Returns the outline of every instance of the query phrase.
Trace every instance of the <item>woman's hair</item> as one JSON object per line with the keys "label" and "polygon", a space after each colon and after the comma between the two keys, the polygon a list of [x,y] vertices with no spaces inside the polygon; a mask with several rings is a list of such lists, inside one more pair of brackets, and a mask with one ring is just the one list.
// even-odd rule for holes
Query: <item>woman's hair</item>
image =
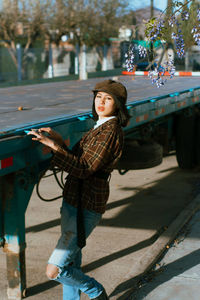
{"label": "woman's hair", "polygon": [[98,120],[98,115],[95,109],[95,99],[98,92],[105,92],[112,96],[115,102],[116,108],[115,114],[117,117],[120,125],[123,127],[127,126],[127,124],[130,118],[126,105],[127,95],[127,91],[124,85],[119,82],[114,81],[109,79],[102,82],[96,84],[95,88],[93,91],[94,95],[92,111],[93,115],[95,121]]}
{"label": "woman's hair", "polygon": [[[112,96],[115,102],[116,106],[116,110],[114,115],[118,118],[119,123],[122,127],[126,127],[130,118],[130,116],[127,109],[126,105],[122,104],[122,103]],[[95,94],[94,92],[94,97],[92,109],[92,112],[94,120],[97,121],[98,119],[98,115],[95,109],[95,99],[98,92],[96,92]]]}

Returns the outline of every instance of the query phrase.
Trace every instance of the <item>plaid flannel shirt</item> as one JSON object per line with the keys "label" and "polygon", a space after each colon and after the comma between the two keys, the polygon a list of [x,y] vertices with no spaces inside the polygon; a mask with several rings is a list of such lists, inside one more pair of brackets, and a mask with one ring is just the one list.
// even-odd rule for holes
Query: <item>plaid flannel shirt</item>
{"label": "plaid flannel shirt", "polygon": [[95,176],[95,172],[100,171],[111,173],[118,161],[122,153],[123,143],[123,132],[121,127],[118,122],[117,118],[115,118],[107,121],[95,129],[92,129],[82,137],[80,141],[77,143],[71,151],[63,147],[59,146],[52,160],[52,164],[67,172],[68,174],[63,192],[63,196],[66,201],[73,206],[77,207],[78,201],[79,178],[83,180],[82,189],[82,208],[94,211],[98,213],[104,213],[106,208],[106,203],[109,196],[109,181]]}

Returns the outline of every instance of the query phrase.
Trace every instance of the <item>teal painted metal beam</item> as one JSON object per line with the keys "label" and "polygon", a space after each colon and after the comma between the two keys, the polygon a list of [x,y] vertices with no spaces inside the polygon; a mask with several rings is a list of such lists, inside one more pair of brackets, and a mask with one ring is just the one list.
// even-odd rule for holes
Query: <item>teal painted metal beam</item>
{"label": "teal painted metal beam", "polygon": [[[130,123],[124,130],[125,132],[147,123],[187,108],[200,103],[200,88],[186,90],[180,93],[169,94],[151,99],[151,98],[136,103],[134,102],[128,104],[128,109],[131,116]],[[44,152],[44,147],[37,143],[33,143],[30,136],[25,135],[24,130],[32,128],[32,126],[30,127],[21,128],[14,131],[12,136],[5,136],[0,138],[0,161],[2,162],[7,159],[12,159],[12,164],[5,168],[0,167],[0,176],[13,172],[40,162],[49,158],[49,154]],[[72,147],[81,137],[88,130],[94,125],[91,112],[81,114],[74,116],[64,116],[38,124],[33,128],[45,127],[49,126],[61,133],[64,139],[68,141],[69,146]]]}

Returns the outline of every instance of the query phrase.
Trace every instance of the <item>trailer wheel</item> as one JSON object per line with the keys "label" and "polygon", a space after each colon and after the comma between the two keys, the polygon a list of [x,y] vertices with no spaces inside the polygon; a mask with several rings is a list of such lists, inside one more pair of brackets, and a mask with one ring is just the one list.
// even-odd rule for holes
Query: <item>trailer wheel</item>
{"label": "trailer wheel", "polygon": [[163,154],[163,150],[161,145],[155,142],[146,142],[138,140],[126,140],[125,143],[122,155],[118,163],[117,167],[121,175],[125,174],[128,170],[135,169],[142,169],[154,167],[158,165],[162,162]]}
{"label": "trailer wheel", "polygon": [[175,128],[176,150],[176,156],[179,167],[183,169],[190,169],[194,167],[195,165],[195,115],[192,115],[188,116],[183,114],[176,116],[175,124]]}

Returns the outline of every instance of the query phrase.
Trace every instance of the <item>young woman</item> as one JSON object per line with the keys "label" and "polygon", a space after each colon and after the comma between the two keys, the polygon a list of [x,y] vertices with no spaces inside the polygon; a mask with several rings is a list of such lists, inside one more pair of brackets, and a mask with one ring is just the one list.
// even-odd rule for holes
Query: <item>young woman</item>
{"label": "young woman", "polygon": [[[93,114],[96,124],[88,133],[84,135],[71,151],[65,145],[61,136],[50,128],[42,128],[37,132],[31,130],[30,134],[34,135],[33,140],[38,141],[51,148],[54,153],[52,160],[52,164],[69,173],[68,174],[64,188],[63,195],[63,202],[61,210],[61,235],[55,248],[48,262],[46,273],[49,279],[53,279],[63,284],[63,300],[79,300],[81,291],[86,293],[90,299],[106,300],[108,297],[102,285],[94,279],[84,274],[81,270],[81,248],[85,246],[85,240],[100,221],[102,215],[105,211],[106,204],[109,194],[109,182],[110,174],[121,156],[123,144],[123,132],[121,126],[126,126],[129,118],[128,112],[126,107],[127,93],[126,88],[119,82],[111,80],[106,80],[97,84],[94,89]],[[44,135],[43,132],[47,132],[48,136]]]}

